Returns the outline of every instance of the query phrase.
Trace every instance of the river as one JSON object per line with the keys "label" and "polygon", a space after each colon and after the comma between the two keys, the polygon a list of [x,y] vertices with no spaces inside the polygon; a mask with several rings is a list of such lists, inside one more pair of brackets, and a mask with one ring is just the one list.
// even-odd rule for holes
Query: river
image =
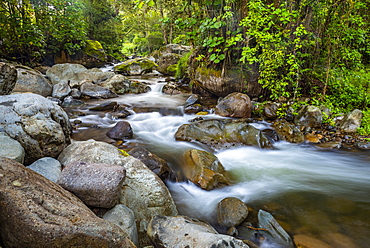
{"label": "river", "polygon": [[[214,217],[213,212],[218,202],[226,197],[233,196],[238,198],[255,210],[262,209],[271,213],[289,234],[310,236],[326,243],[332,248],[370,247],[370,152],[359,152],[336,150],[324,150],[308,145],[298,145],[285,142],[279,142],[274,145],[274,149],[261,149],[250,147],[240,147],[232,149],[213,151],[227,170],[238,180],[234,185],[210,191],[205,191],[188,182],[166,182],[181,214],[212,222]],[[131,105],[134,113],[126,119],[133,128],[134,138],[123,144],[128,147],[142,146],[166,160],[175,171],[179,170],[183,152],[191,148],[210,150],[206,147],[199,144],[175,141],[174,135],[178,127],[197,116],[184,114],[182,106],[189,95],[164,95],[160,91],[164,78],[135,78],[152,84],[152,91],[144,94],[134,95],[122,95],[118,98],[106,100],[88,100],[86,106],[78,109],[87,115],[76,118],[91,127],[82,126],[74,132],[73,139],[80,140],[94,139],[113,143],[104,135],[117,121],[109,113],[88,111],[89,107],[98,105],[104,101],[114,101]],[[211,114],[204,118],[221,118]]]}

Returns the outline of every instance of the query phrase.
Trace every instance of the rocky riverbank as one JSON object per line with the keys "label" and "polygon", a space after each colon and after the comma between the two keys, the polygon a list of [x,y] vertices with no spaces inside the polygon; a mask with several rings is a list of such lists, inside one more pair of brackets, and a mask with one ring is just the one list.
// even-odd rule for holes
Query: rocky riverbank
{"label": "rocky riverbank", "polygon": [[[122,140],[132,138],[132,131],[128,122],[122,121],[106,134],[117,142],[113,145],[96,141],[72,141],[71,136],[73,126],[84,123],[70,123],[68,115],[62,108],[83,105],[85,100],[93,98],[114,98],[119,94],[148,92],[148,85],[130,80],[122,75],[84,67],[76,64],[60,64],[48,69],[44,75],[32,69],[0,63],[0,73],[0,127],[1,139],[0,160],[0,234],[0,244],[4,247],[143,247],[152,245],[156,247],[259,247],[273,243],[276,247],[293,247],[301,243],[292,239],[271,214],[262,210],[252,210],[238,198],[225,198],[218,204],[216,220],[210,224],[178,215],[177,208],[163,180],[170,178],[173,173],[164,160],[143,149],[122,150]],[[273,142],[284,140],[294,143],[306,143],[330,149],[370,149],[370,143],[354,132],[361,122],[361,111],[356,110],[338,119],[336,123],[323,124],[325,109],[312,106],[303,106],[296,116],[287,111],[285,120],[278,118],[283,102],[259,104],[250,100],[248,94],[232,93],[217,102],[212,98],[193,95],[184,103],[186,113],[197,114],[190,122],[181,126],[174,137],[178,140],[201,143],[213,149],[226,149],[230,147],[245,145],[271,150]],[[211,152],[193,149],[184,154],[187,167],[183,168],[185,178],[204,189],[210,190],[233,184],[233,179]],[[115,102],[99,107],[117,117],[123,119],[131,113],[129,107]],[[169,82],[166,91],[173,94],[186,88],[183,83]],[[264,120],[269,127],[262,130],[256,128],[253,123]],[[208,119],[203,117],[210,113],[215,113],[227,119]],[[135,63],[134,71],[138,70]]]}

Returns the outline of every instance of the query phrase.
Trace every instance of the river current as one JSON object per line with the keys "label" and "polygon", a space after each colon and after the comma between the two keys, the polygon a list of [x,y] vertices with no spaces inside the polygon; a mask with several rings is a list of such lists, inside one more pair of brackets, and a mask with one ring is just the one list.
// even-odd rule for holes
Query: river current
{"label": "river current", "polygon": [[[290,235],[304,235],[321,241],[334,248],[370,247],[370,153],[335,150],[324,150],[308,145],[301,145],[279,142],[274,145],[274,149],[262,149],[247,147],[212,151],[237,181],[234,185],[210,191],[205,191],[186,181],[166,181],[180,213],[192,217],[201,219],[212,223],[214,218],[214,210],[218,202],[226,197],[232,196],[240,199],[255,210],[262,209],[271,213]],[[126,119],[132,126],[134,138],[125,142],[126,147],[142,146],[166,160],[174,171],[178,171],[185,150],[193,148],[211,151],[203,145],[186,142],[175,141],[174,135],[178,128],[197,116],[183,114],[183,105],[189,95],[165,95],[160,92],[164,82],[164,78],[134,79],[151,83],[152,92],[136,95],[130,94],[107,100],[88,100],[86,106],[77,109],[87,114],[77,118],[84,124],[73,133],[74,140],[94,139],[113,143],[104,134],[120,119],[115,119],[108,113],[87,110],[105,101],[114,101],[131,106],[133,114]],[[203,118],[222,118],[211,113]]]}

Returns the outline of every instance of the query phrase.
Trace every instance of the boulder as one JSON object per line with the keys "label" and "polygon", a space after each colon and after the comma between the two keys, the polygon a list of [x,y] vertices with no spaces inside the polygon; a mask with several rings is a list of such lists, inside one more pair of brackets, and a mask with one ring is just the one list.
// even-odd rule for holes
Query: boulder
{"label": "boulder", "polygon": [[72,88],[70,93],[71,97],[75,98],[76,99],[81,98],[81,94],[82,95],[80,90],[76,88]]}
{"label": "boulder", "polygon": [[54,85],[53,84],[52,97],[53,97],[57,98],[62,99],[69,95],[71,93],[71,89],[67,82],[61,82]]}
{"label": "boulder", "polygon": [[351,112],[345,115],[342,121],[340,122],[339,127],[343,132],[348,133],[355,133],[360,126],[361,126],[361,122],[363,115],[362,111],[357,109],[356,109]]}
{"label": "boulder", "polygon": [[52,85],[48,79],[47,79],[40,73],[39,72],[27,67],[17,67],[17,81],[14,88],[13,87],[13,92],[25,92],[38,94],[44,96],[44,97],[49,96],[52,94]]}
{"label": "boulder", "polygon": [[58,184],[78,197],[88,206],[103,208],[111,208],[118,204],[121,190],[125,177],[125,169],[120,165],[96,163],[77,162],[73,162],[65,165],[65,166],[60,176],[57,181]]}
{"label": "boulder", "polygon": [[217,222],[220,226],[228,228],[235,226],[237,226],[244,221],[248,214],[249,213],[248,208],[245,203],[240,200],[240,199],[233,197],[228,197],[223,199],[218,203],[217,208]]}
{"label": "boulder", "polygon": [[17,71],[13,65],[2,62],[0,62],[0,95],[7,95],[11,93],[17,81]]}
{"label": "boulder", "polygon": [[320,127],[322,123],[322,113],[320,109],[320,108],[313,106],[309,105],[305,105],[298,111],[298,115],[295,117],[294,122],[297,125],[307,127]]}
{"label": "boulder", "polygon": [[279,108],[279,104],[272,102],[267,102],[263,107],[263,114],[266,118],[267,119],[273,120],[277,118],[277,112]]}
{"label": "boulder", "polygon": [[98,217],[75,196],[58,185],[19,163],[7,158],[0,158],[0,238],[4,247],[32,247],[36,248],[57,247],[87,247],[91,248],[110,247],[136,247],[128,238],[127,233],[117,226],[109,222]]}
{"label": "boulder", "polygon": [[304,135],[296,126],[290,123],[285,120],[281,120],[274,123],[273,126],[275,129],[280,138],[281,139],[287,141],[291,143],[301,143],[305,140]]}
{"label": "boulder", "polygon": [[147,83],[129,80],[124,76],[120,74],[117,74],[103,82],[99,83],[99,85],[105,87],[118,94],[124,94],[129,93],[136,94],[145,93],[149,91],[150,91],[150,87]]}
{"label": "boulder", "polygon": [[138,246],[139,245],[138,240],[138,235],[136,225],[134,212],[129,208],[121,204],[116,205],[116,206],[105,213],[102,218],[115,224],[121,228],[121,229],[126,231],[129,236],[130,240],[136,245]]}
{"label": "boulder", "polygon": [[94,107],[89,108],[89,110],[94,111],[111,111],[117,107],[118,105],[116,101],[109,101],[105,102]]}
{"label": "boulder", "polygon": [[114,98],[119,96],[107,88],[88,82],[85,83],[80,86],[81,94],[81,95],[94,98],[103,98],[105,99],[110,98]]}
{"label": "boulder", "polygon": [[181,57],[181,55],[173,53],[168,53],[161,56],[158,61],[158,66],[157,70],[161,73],[165,75],[169,75],[174,76],[176,73],[177,68],[177,64]]}
{"label": "boulder", "polygon": [[271,214],[265,211],[259,209],[258,214],[258,227],[266,230],[268,230],[263,232],[263,234],[265,238],[264,242],[278,244],[279,246],[277,247],[288,248],[294,248],[295,247],[291,238],[287,232],[283,229]]}
{"label": "boulder", "polygon": [[140,147],[135,147],[128,152],[130,155],[138,159],[142,162],[152,171],[157,175],[163,180],[166,180],[172,172],[167,163],[165,160],[152,153],[144,148]]}
{"label": "boulder", "polygon": [[154,61],[153,61],[148,58],[143,57],[145,58],[137,58],[128,60],[114,67],[114,72],[127,75],[139,75],[152,72],[155,67],[156,69],[157,65]]}
{"label": "boulder", "polygon": [[200,221],[183,216],[170,217],[164,216],[155,216],[151,221],[148,230],[148,234],[155,247],[161,248],[184,247],[221,247],[248,248],[249,246],[233,237],[220,234],[208,224]]}
{"label": "boulder", "polygon": [[204,67],[191,68],[189,71],[191,73],[190,78],[194,83],[192,87],[194,93],[198,93],[202,95],[208,95],[204,93],[206,92],[219,97],[224,97],[231,93],[236,92],[246,92],[250,98],[257,97],[263,94],[264,90],[261,85],[258,81],[259,74],[257,65],[250,65],[243,68],[238,67],[232,68],[226,68],[224,71],[211,69]]}
{"label": "boulder", "polygon": [[37,160],[35,162],[28,166],[28,168],[38,173],[51,181],[56,182],[60,175],[62,170],[62,167],[59,161],[53,158],[49,157],[45,157]]}
{"label": "boulder", "polygon": [[89,67],[96,66],[100,66],[107,62],[107,57],[103,48],[100,42],[95,40],[85,40],[86,44],[84,48],[83,49],[84,54],[88,55],[89,57],[88,61],[85,60],[86,65]]}
{"label": "boulder", "polygon": [[88,163],[101,163],[122,165],[126,170],[126,177],[125,182],[122,188],[120,203],[128,207],[133,210],[135,214],[140,246],[145,246],[151,244],[146,234],[148,224],[153,216],[158,215],[172,216],[177,214],[176,206],[167,188],[160,178],[157,176],[139,160],[131,156],[124,156],[115,146],[102,142],[87,140],[73,143],[62,152],[58,159],[63,164],[67,164],[73,161],[82,161]]}
{"label": "boulder", "polygon": [[248,95],[241,93],[235,92],[228,95],[218,103],[215,109],[215,113],[221,116],[226,117],[233,117],[250,118],[251,116],[252,108],[252,104]]}
{"label": "boulder", "polygon": [[64,63],[66,64],[56,64],[51,67],[46,73],[47,76],[50,80],[52,84],[56,84],[64,81],[68,82],[72,88],[81,81],[86,79],[90,80],[95,83],[98,83],[106,80],[111,77],[115,75],[113,72],[104,72],[96,68],[88,69],[82,65],[76,64]]}
{"label": "boulder", "polygon": [[64,108],[68,108],[79,107],[85,105],[85,102],[74,98],[75,97],[69,96],[67,96],[63,101],[61,106]]}
{"label": "boulder", "polygon": [[235,120],[227,119],[222,120],[214,119],[202,120],[193,122],[189,124],[184,124],[179,127],[175,135],[176,140],[194,142],[199,142],[215,148],[225,148],[238,145],[242,145],[253,146],[262,148],[271,147],[271,143],[265,134],[250,124],[246,120],[240,119]]}
{"label": "boulder", "polygon": [[115,126],[109,130],[106,134],[109,138],[116,140],[120,140],[129,139],[133,137],[133,132],[130,123],[126,121],[118,121]]}
{"label": "boulder", "polygon": [[0,157],[4,157],[12,159],[18,162],[22,163],[24,162],[25,152],[24,148],[21,145],[18,141],[11,138],[7,135],[4,133],[0,132],[0,145],[1,143],[0,150]]}
{"label": "boulder", "polygon": [[57,157],[70,142],[71,128],[68,117],[64,110],[55,103],[39,95],[30,93],[23,94],[9,95],[0,97],[0,129],[13,139],[17,140],[25,150],[25,164],[29,164],[43,157]]}
{"label": "boulder", "polygon": [[191,149],[186,151],[184,155],[185,159],[185,162],[182,167],[183,172],[186,178],[203,189],[207,190],[211,190],[223,186],[230,185],[230,182],[226,176],[225,169],[216,156],[209,152],[195,149]]}
{"label": "boulder", "polygon": [[159,60],[163,55],[172,53],[173,54],[185,55],[185,54],[190,52],[191,51],[191,47],[177,44],[168,44],[162,47],[158,50],[153,53],[154,58],[158,60]]}

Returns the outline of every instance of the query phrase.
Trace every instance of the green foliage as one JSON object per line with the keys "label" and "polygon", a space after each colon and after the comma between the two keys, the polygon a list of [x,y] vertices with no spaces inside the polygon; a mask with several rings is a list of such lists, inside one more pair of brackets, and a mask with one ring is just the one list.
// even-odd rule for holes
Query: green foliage
{"label": "green foliage", "polygon": [[176,66],[176,72],[175,77],[178,79],[184,78],[185,76],[189,76],[188,75],[189,59],[192,53],[193,52],[188,52],[180,58]]}
{"label": "green foliage", "polygon": [[[361,126],[357,131],[360,135],[365,135],[369,136],[370,134],[370,108],[365,109],[367,110],[363,110],[363,116]],[[368,141],[370,141],[370,138],[368,138]]]}

